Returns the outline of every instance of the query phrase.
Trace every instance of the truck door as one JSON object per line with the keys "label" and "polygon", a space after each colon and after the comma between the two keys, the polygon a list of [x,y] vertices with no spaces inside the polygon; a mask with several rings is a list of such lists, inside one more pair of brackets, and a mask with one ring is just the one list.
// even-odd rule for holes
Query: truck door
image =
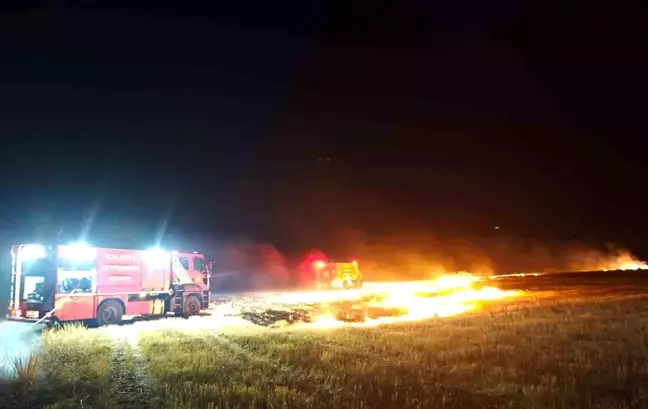
{"label": "truck door", "polygon": [[191,269],[189,257],[174,252],[172,259],[173,278],[174,282],[177,282],[183,284],[189,284],[193,283],[190,272]]}
{"label": "truck door", "polygon": [[[194,256],[192,260],[192,271],[191,275],[196,278],[200,278],[200,282],[202,283],[202,286],[208,288],[209,286],[209,279],[207,266],[205,260],[202,256]],[[193,281],[198,283],[197,280]]]}
{"label": "truck door", "polygon": [[210,303],[211,295],[209,269],[203,255],[197,255],[192,258],[192,276],[194,279],[194,283],[201,287],[203,298],[203,308],[208,308]]}

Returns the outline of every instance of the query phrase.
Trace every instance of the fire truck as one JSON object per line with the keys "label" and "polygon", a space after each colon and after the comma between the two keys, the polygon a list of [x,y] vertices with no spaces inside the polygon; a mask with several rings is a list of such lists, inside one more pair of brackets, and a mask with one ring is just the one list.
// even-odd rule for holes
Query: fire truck
{"label": "fire truck", "polygon": [[326,289],[339,288],[348,289],[355,288],[360,289],[363,284],[363,278],[356,259],[350,262],[315,260],[313,264],[316,285],[318,289]]}
{"label": "fire truck", "polygon": [[208,308],[210,299],[210,265],[203,254],[196,253],[168,252],[155,247],[146,251],[95,247],[83,244],[59,245],[22,244],[11,247],[11,276],[10,299],[8,318],[13,320],[54,322],[83,321],[104,325],[118,324],[126,317],[174,314],[187,317],[199,314],[201,310]]}

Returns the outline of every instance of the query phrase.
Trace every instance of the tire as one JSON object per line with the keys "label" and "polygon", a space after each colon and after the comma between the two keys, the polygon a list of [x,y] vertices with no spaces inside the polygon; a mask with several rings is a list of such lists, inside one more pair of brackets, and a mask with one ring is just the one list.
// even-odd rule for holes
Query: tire
{"label": "tire", "polygon": [[349,289],[349,285],[348,280],[344,280],[343,283],[343,288],[344,290],[348,290]]}
{"label": "tire", "polygon": [[184,301],[183,306],[183,313],[184,317],[188,317],[200,314],[201,307],[201,303],[198,297],[192,295],[187,297]]}
{"label": "tire", "polygon": [[124,313],[122,305],[118,302],[113,300],[102,303],[97,310],[97,317],[96,321],[99,326],[113,325],[117,325],[121,323],[122,317]]}
{"label": "tire", "polygon": [[363,285],[363,281],[360,279],[355,281],[355,286],[357,289],[361,289]]}

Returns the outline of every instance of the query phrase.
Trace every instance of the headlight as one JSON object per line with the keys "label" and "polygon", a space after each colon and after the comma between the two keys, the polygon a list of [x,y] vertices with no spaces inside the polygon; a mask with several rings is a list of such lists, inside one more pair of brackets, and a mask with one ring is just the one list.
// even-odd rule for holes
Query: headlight
{"label": "headlight", "polygon": [[61,257],[74,262],[80,262],[89,261],[95,259],[97,253],[96,249],[84,243],[77,243],[67,246],[61,246]]}
{"label": "headlight", "polygon": [[160,248],[157,247],[146,250],[145,255],[145,260],[148,265],[153,265],[157,266],[165,263],[169,261],[169,253]]}
{"label": "headlight", "polygon": [[33,244],[29,245],[25,245],[22,249],[22,256],[23,260],[32,260],[46,258],[46,252],[45,247],[39,244]]}

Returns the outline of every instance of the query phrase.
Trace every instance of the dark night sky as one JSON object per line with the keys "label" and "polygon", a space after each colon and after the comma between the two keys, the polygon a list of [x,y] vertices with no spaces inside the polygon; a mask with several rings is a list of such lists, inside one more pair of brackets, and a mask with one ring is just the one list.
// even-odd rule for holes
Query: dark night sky
{"label": "dark night sky", "polygon": [[646,108],[646,7],[624,2],[450,2],[401,2],[388,8],[380,2],[304,2],[281,6],[268,2],[193,7],[174,2],[98,1],[21,3],[12,8],[5,5],[0,20],[0,133],[3,138],[0,226],[6,238],[31,235],[64,226],[66,234],[77,234],[82,220],[93,220],[89,234],[99,243],[112,232],[144,237],[168,217],[168,232],[223,239],[241,232],[290,250],[328,240],[336,229],[357,227],[371,234],[398,235],[416,223],[438,235],[471,237],[491,234],[495,224],[515,236],[552,239],[572,237],[615,241],[638,247],[648,226],[648,171],[645,159]]}

